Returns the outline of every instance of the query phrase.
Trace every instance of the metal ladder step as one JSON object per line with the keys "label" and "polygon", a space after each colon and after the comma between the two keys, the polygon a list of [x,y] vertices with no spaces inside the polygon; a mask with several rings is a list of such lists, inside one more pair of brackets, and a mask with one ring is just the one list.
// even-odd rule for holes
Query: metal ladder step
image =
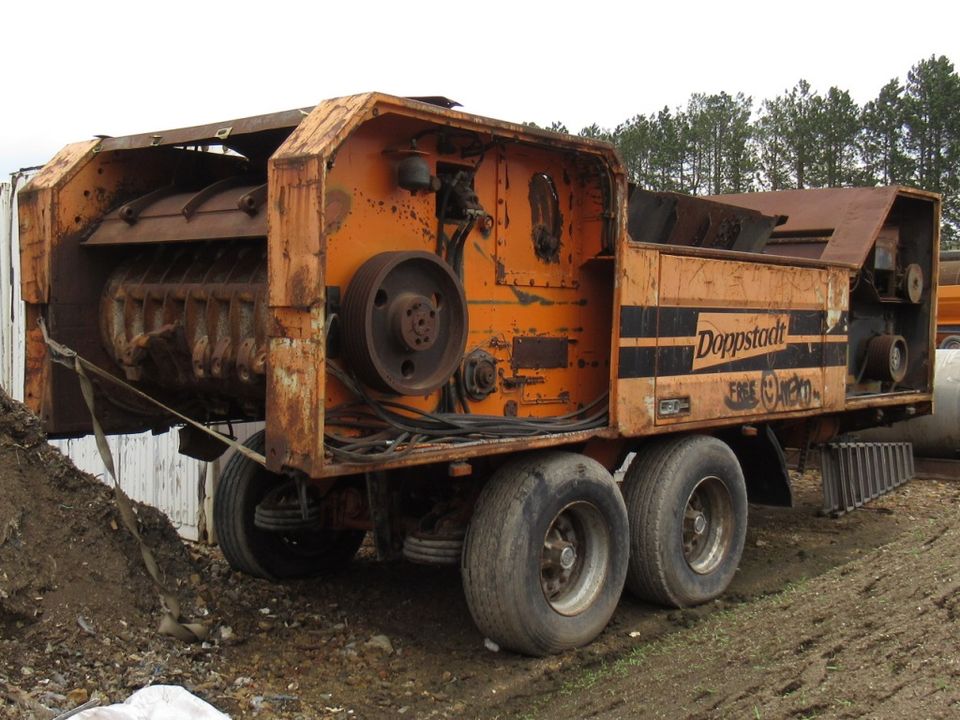
{"label": "metal ladder step", "polygon": [[824,513],[839,516],[891,491],[914,477],[914,462],[912,444],[908,442],[839,442],[820,445],[820,464],[822,479]]}

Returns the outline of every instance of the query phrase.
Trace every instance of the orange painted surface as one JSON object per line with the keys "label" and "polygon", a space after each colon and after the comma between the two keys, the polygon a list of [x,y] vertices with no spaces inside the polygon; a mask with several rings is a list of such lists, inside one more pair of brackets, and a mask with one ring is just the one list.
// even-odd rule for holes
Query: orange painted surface
{"label": "orange painted surface", "polygon": [[[658,326],[620,337],[619,349],[636,357],[653,358],[648,377],[624,378],[622,370],[617,385],[617,423],[622,434],[634,435],[686,427],[700,427],[736,422],[752,422],[843,409],[846,333],[828,334],[831,317],[838,323],[848,308],[846,273],[842,268],[789,266],[761,262],[671,254],[671,249],[629,244],[623,250],[622,306],[657,308]],[[777,367],[770,358],[791,348],[797,349],[798,366]],[[816,330],[794,331],[794,314],[807,317]],[[836,368],[824,360],[834,348],[843,348],[836,356]],[[733,362],[740,363],[739,369],[726,369]]]}
{"label": "orange painted surface", "polygon": [[[435,117],[378,95],[327,102],[316,109],[279,150],[271,163],[270,298],[274,314],[315,306],[331,286],[344,293],[357,269],[375,253],[398,250],[435,252],[437,245],[437,195],[430,193],[413,194],[397,186],[397,164],[413,138],[434,174],[460,167],[473,173],[478,202],[494,222],[489,230],[474,229],[464,246],[463,281],[469,316],[466,352],[482,349],[496,359],[499,377],[496,390],[485,399],[471,402],[471,413],[547,417],[568,414],[603,397],[609,388],[614,270],[613,256],[602,257],[604,227],[617,199],[605,197],[602,184],[621,189],[620,167],[606,150],[595,150],[586,142],[579,155],[538,146],[517,126],[477,122],[477,118],[451,112],[446,124],[456,129],[445,139],[458,149],[442,148]],[[352,400],[352,395],[332,376],[319,388],[321,375],[313,374],[321,349],[308,339],[271,340],[271,361],[268,376],[268,451],[285,464],[310,464],[312,474],[320,473],[316,429],[324,420],[312,413],[309,432],[301,421],[309,404],[321,399],[327,410]],[[548,175],[555,183],[562,220],[558,261],[546,263],[531,251],[535,219],[531,210],[531,182],[536,175]],[[514,368],[511,357],[514,337],[564,339],[568,347],[567,366],[535,369]],[[425,397],[403,397],[403,403],[432,411],[439,400],[439,390]],[[318,153],[309,173],[304,154]],[[295,204],[290,197],[304,196],[306,204]],[[510,130],[510,142],[503,142],[505,128]],[[305,386],[302,395],[292,391],[298,385]],[[483,147],[471,156],[470,146]],[[281,180],[281,173],[296,173]]]}
{"label": "orange painted surface", "polygon": [[940,285],[938,292],[938,301],[936,317],[937,325],[937,346],[946,338],[953,335],[960,335],[960,285]]}

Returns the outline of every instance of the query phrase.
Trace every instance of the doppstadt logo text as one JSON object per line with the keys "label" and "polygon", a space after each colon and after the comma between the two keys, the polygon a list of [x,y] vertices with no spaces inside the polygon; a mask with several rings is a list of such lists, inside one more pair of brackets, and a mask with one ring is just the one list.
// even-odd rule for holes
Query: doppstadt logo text
{"label": "doppstadt logo text", "polygon": [[699,369],[719,364],[753,357],[785,349],[787,345],[787,331],[789,316],[785,314],[733,313],[701,313],[698,319],[692,369]]}

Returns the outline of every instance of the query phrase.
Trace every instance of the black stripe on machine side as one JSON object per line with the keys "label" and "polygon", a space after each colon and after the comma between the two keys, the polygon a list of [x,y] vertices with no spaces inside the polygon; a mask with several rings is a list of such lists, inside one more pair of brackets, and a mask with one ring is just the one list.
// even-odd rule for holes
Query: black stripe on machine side
{"label": "black stripe on machine side", "polygon": [[825,328],[825,313],[821,311],[805,310],[800,311],[791,311],[788,329],[788,335],[797,336],[805,336],[818,335],[822,334]]}
{"label": "black stripe on machine side", "polygon": [[651,377],[655,375],[656,366],[657,348],[653,347],[620,347],[619,352],[619,364],[618,377],[622,379]]}
{"label": "black stripe on machine side", "polygon": [[623,306],[621,310],[620,327],[620,337],[636,338],[641,337],[657,337],[658,307],[630,306]]}
{"label": "black stripe on machine side", "polygon": [[[740,309],[700,307],[696,308],[670,307],[623,306],[621,310],[620,327],[620,338],[693,337],[696,333],[700,313],[754,314],[790,314],[790,321],[788,331],[789,335],[819,335],[826,330],[826,312],[814,310]],[[829,331],[829,335],[847,334],[847,316],[844,312],[840,321]]]}
{"label": "black stripe on machine side", "polygon": [[823,354],[824,352],[824,365],[828,367],[846,366],[848,362],[847,354],[848,344],[844,342],[833,342],[831,343],[824,343]]}
{"label": "black stripe on machine side", "polygon": [[621,346],[619,355],[620,361],[618,377],[622,379],[657,376],[696,375],[771,369],[775,370],[846,366],[846,343],[799,343],[789,345],[783,350],[692,370],[694,346],[630,348]]}

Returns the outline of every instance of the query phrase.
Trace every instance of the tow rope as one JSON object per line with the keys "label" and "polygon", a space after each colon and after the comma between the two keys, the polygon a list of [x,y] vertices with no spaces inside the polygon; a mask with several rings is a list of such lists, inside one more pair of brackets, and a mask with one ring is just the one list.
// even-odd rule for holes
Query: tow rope
{"label": "tow rope", "polygon": [[144,565],[160,596],[163,615],[157,632],[188,642],[204,641],[208,634],[208,626],[200,622],[182,622],[180,600],[163,582],[158,564],[153,553],[141,535],[131,501],[119,483],[112,455],[105,434],[96,414],[94,388],[88,373],[122,387],[185,422],[211,435],[260,465],[265,465],[266,460],[264,456],[170,408],[81,357],[73,350],[51,339],[42,317],[38,322],[52,361],[69,368],[77,374],[82,395],[89,411],[99,453],[114,486],[116,503],[123,524],[138,543]]}

